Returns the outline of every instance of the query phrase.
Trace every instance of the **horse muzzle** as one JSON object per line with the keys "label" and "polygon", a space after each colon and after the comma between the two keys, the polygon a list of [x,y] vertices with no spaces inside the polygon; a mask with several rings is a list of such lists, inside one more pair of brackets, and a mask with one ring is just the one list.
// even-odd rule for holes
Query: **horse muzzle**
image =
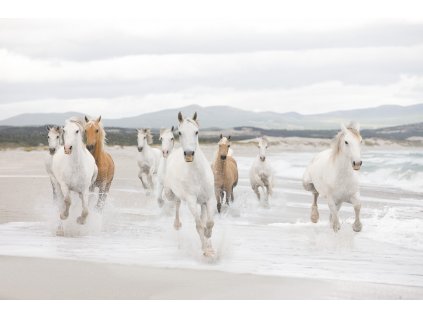
{"label": "horse muzzle", "polygon": [[186,162],[193,162],[194,158],[194,156],[195,152],[193,151],[184,151],[184,157]]}
{"label": "horse muzzle", "polygon": [[72,146],[65,146],[64,149],[65,154],[69,155],[70,153],[71,155],[72,150]]}
{"label": "horse muzzle", "polygon": [[56,151],[56,149],[54,148],[49,148],[49,151],[50,155],[54,155]]}
{"label": "horse muzzle", "polygon": [[260,159],[263,163],[266,159],[266,157],[264,156],[260,156]]}
{"label": "horse muzzle", "polygon": [[91,152],[93,152],[94,148],[94,145],[86,145],[87,150]]}
{"label": "horse muzzle", "polygon": [[227,156],[226,155],[222,155],[220,156],[221,160],[226,160]]}
{"label": "horse muzzle", "polygon": [[353,161],[352,165],[353,169],[357,171],[360,170],[360,169],[362,165],[362,161]]}
{"label": "horse muzzle", "polygon": [[169,154],[169,153],[168,149],[167,151],[162,151],[163,157],[163,158],[167,158]]}
{"label": "horse muzzle", "polygon": [[142,152],[143,148],[144,147],[138,147],[138,152]]}

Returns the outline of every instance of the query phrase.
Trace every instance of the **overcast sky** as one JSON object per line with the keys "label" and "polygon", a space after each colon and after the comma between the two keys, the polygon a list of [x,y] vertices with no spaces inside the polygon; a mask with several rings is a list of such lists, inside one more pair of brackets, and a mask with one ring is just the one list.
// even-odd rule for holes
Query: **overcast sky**
{"label": "overcast sky", "polygon": [[308,21],[254,20],[239,22],[208,19],[200,21],[151,20],[147,21],[109,20],[96,21],[66,20],[0,20],[0,119],[26,112],[61,112],[73,110],[111,118],[129,116],[161,109],[179,107],[191,104],[210,105],[228,105],[248,110],[293,111],[304,113],[313,113],[390,104],[410,105],[423,102],[423,22],[415,19],[387,20],[368,19],[351,21],[325,19]]}

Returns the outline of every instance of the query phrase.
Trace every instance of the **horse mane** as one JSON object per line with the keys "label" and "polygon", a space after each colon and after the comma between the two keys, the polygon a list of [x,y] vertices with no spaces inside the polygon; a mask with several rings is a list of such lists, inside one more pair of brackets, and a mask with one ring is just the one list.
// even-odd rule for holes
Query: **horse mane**
{"label": "horse mane", "polygon": [[148,128],[141,128],[143,129],[139,129],[138,131],[140,134],[140,132],[146,135],[147,137],[147,144],[150,145],[153,143],[153,137],[150,129]]}
{"label": "horse mane", "polygon": [[198,121],[190,118],[185,118],[185,120],[195,125],[195,126],[199,127],[199,125]]}
{"label": "horse mane", "polygon": [[79,128],[82,136],[85,132],[85,125],[84,120],[80,117],[71,117],[65,121],[66,125],[68,123],[72,123],[76,124]]}
{"label": "horse mane", "polygon": [[[99,122],[97,122],[99,128],[98,139],[99,139],[98,141],[102,149],[103,148],[104,148],[106,144],[107,141],[106,134],[105,130],[101,121]],[[93,121],[88,121],[90,122],[86,123],[85,124],[86,127],[92,125],[93,123]]]}

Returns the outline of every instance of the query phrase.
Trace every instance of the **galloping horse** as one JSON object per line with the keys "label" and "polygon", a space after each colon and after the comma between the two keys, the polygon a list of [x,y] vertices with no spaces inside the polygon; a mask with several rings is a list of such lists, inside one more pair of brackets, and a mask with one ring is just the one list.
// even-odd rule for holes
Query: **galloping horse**
{"label": "galloping horse", "polygon": [[360,148],[362,141],[358,123],[351,122],[347,127],[341,124],[341,130],[335,138],[331,149],[321,152],[315,156],[305,171],[303,178],[303,185],[306,190],[313,193],[313,200],[311,216],[311,221],[315,223],[319,220],[319,216],[317,202],[319,195],[327,198],[330,211],[330,224],[336,233],[340,228],[340,224],[338,214],[343,202],[351,203],[355,211],[355,221],[353,225],[353,230],[357,232],[361,231],[362,227],[360,220],[360,214],[361,204],[358,177],[358,171],[362,167],[361,152]]}
{"label": "galloping horse", "polygon": [[48,135],[49,154],[46,158],[45,163],[46,170],[50,178],[51,183],[53,192],[53,199],[55,202],[57,198],[58,186],[59,186],[54,176],[52,169],[53,157],[61,146],[63,145],[62,138],[62,128],[58,126],[54,127],[47,127]]}
{"label": "galloping horse", "polygon": [[151,130],[147,128],[143,128],[138,130],[138,136],[137,140],[138,144],[138,159],[139,173],[138,175],[144,188],[147,191],[148,195],[150,191],[154,191],[153,175],[157,174],[158,170],[161,153],[159,149],[149,146],[153,143],[153,137],[151,133]]}
{"label": "galloping horse", "polygon": [[265,195],[265,202],[268,203],[269,198],[272,194],[274,173],[268,160],[266,157],[266,151],[269,145],[269,143],[266,137],[261,137],[258,144],[259,152],[251,167],[250,172],[250,184],[258,199],[260,202],[260,192],[259,188],[262,188],[263,192]]}
{"label": "galloping horse", "polygon": [[83,120],[76,118],[68,119],[63,129],[64,147],[61,147],[53,157],[52,168],[53,174],[59,185],[59,192],[60,196],[63,200],[62,211],[59,217],[63,220],[68,219],[71,202],[70,190],[78,193],[82,203],[82,211],[81,216],[76,219],[79,224],[84,224],[88,215],[88,199],[89,189],[96,179],[98,170],[93,157],[86,148],[83,142],[84,127]]}
{"label": "galloping horse", "polygon": [[91,190],[95,187],[99,187],[99,195],[96,207],[101,210],[104,206],[114,175],[114,163],[110,154],[106,152],[104,148],[105,146],[106,134],[101,121],[101,116],[94,120],[89,120],[87,116],[85,116],[86,147],[94,157],[98,170],[97,178]]}
{"label": "galloping horse", "polygon": [[173,150],[174,146],[174,136],[173,132],[174,130],[173,125],[171,129],[160,129],[160,136],[162,156],[160,160],[158,171],[158,183],[157,200],[160,208],[164,203],[163,196],[164,184],[164,180],[166,176],[167,164],[167,159],[169,155]]}
{"label": "galloping horse", "polygon": [[[213,206],[214,202],[214,192],[213,173],[208,161],[199,146],[198,137],[199,129],[196,112],[192,118],[184,118],[180,112],[178,118],[179,122],[178,131],[181,147],[173,151],[168,158],[167,169],[165,180],[165,191],[167,199],[176,201],[176,215],[174,224],[175,229],[179,229],[181,225],[179,217],[179,211],[181,200],[185,200],[195,220],[196,228],[200,238],[204,256],[213,256],[215,253],[211,244],[211,237],[214,224],[213,218],[214,210]],[[200,205],[201,211],[199,214],[198,205]]]}
{"label": "galloping horse", "polygon": [[221,210],[221,207],[223,200],[225,193],[226,195],[226,204],[229,205],[229,200],[234,201],[234,197],[233,190],[237,184],[238,180],[238,173],[237,164],[232,155],[228,154],[230,147],[230,136],[227,138],[222,136],[222,133],[220,136],[220,140],[218,144],[218,150],[216,154],[215,160],[213,164],[214,182],[214,186],[217,203],[217,209],[220,214]]}

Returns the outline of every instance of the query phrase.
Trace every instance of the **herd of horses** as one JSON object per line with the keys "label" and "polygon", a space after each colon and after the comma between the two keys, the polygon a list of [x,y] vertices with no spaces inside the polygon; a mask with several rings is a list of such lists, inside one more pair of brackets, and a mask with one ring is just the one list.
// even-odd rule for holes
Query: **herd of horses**
{"label": "herd of horses", "polygon": [[[238,182],[238,168],[231,145],[231,137],[220,136],[216,153],[212,164],[208,161],[199,144],[199,127],[197,113],[190,117],[185,117],[179,111],[177,130],[173,127],[160,130],[161,148],[152,147],[153,137],[151,130],[146,128],[137,130],[139,177],[142,185],[148,194],[156,193],[157,203],[161,207],[168,201],[175,209],[174,227],[178,231],[182,226],[179,215],[181,202],[185,201],[194,219],[204,255],[211,258],[215,253],[211,241],[214,222],[215,205],[220,214],[223,203],[229,204],[234,201],[234,190]],[[70,191],[78,193],[82,203],[82,213],[76,220],[81,225],[85,223],[88,215],[88,196],[97,186],[99,190],[96,209],[102,210],[114,176],[114,163],[112,157],[105,149],[106,134],[101,121],[101,116],[96,119],[89,119],[86,115],[85,118],[72,117],[66,121],[63,127],[48,127],[49,154],[46,163],[46,169],[50,177],[53,190],[53,197],[59,207],[61,221],[68,219],[71,202]],[[330,225],[336,233],[340,228],[338,213],[343,202],[351,203],[355,211],[354,231],[361,232],[360,212],[361,206],[357,171],[361,168],[361,137],[358,123],[351,123],[347,126],[341,125],[341,129],[335,138],[332,147],[316,155],[307,167],[303,177],[303,187],[312,193],[311,221],[316,223],[319,218],[317,202],[319,195],[327,198],[330,211]],[[258,154],[251,167],[249,175],[251,187],[258,199],[268,204],[274,186],[274,171],[265,154],[270,143],[266,136],[258,139]],[[178,137],[180,146],[175,148],[175,133]],[[64,235],[63,231],[58,230],[57,235]],[[157,174],[157,181],[152,180]]]}

